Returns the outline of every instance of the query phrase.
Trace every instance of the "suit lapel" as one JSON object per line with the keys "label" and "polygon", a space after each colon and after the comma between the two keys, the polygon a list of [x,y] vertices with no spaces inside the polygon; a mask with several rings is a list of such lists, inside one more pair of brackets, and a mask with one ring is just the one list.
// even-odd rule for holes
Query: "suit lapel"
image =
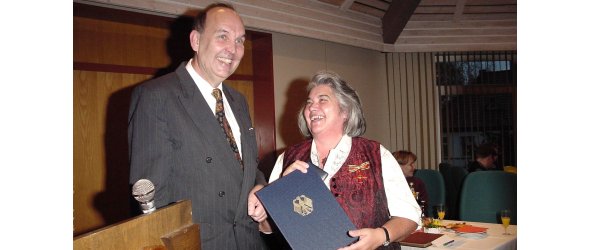
{"label": "suit lapel", "polygon": [[226,86],[224,89],[223,93],[227,100],[231,108],[233,114],[240,128],[240,130],[242,146],[243,147],[244,142],[243,138],[244,136],[244,132],[248,129],[248,127],[247,121],[243,114],[247,114],[247,112],[243,106],[238,103],[234,97],[234,92],[232,91]]}
{"label": "suit lapel", "polygon": [[183,63],[177,68],[176,73],[180,81],[181,89],[181,94],[179,97],[180,104],[184,107],[194,124],[196,129],[200,131],[203,136],[211,147],[217,149],[215,152],[221,152],[221,154],[217,154],[216,156],[223,161],[223,165],[228,167],[232,173],[241,173],[232,170],[240,169],[238,162],[229,160],[235,158],[234,154],[227,142],[224,134],[218,123],[201,93],[194,81],[190,76],[185,67],[187,63]]}
{"label": "suit lapel", "polygon": [[176,73],[179,78],[181,87],[181,95],[179,96],[179,100],[195,124],[197,129],[202,129],[205,135],[211,135],[214,127],[218,127],[219,125],[215,119],[205,100],[201,94],[192,78],[190,76],[185,68],[186,62],[177,68]]}
{"label": "suit lapel", "polygon": [[231,89],[227,87],[224,87],[224,96],[226,96],[228,102],[231,107],[232,111],[240,129],[240,137],[242,152],[242,159],[245,165],[249,159],[247,159],[250,155],[247,150],[253,145],[247,145],[249,144],[246,136],[249,131],[250,127],[249,120],[245,115],[249,115],[249,114],[245,107],[238,102],[234,99],[235,90]]}
{"label": "suit lapel", "polygon": [[[244,163],[244,170],[242,178],[242,184],[240,196],[238,203],[238,208],[246,206],[248,196],[253,186],[251,184],[251,180],[255,179],[256,171],[256,167],[255,159],[250,159],[257,156],[250,152],[257,145],[251,145],[247,135],[251,132],[250,129],[249,117],[244,117],[249,114],[245,106],[240,103],[234,98],[234,94],[238,94],[232,89],[224,86],[224,93],[240,128],[241,136],[242,159]],[[247,213],[247,210],[236,210],[236,219]]]}

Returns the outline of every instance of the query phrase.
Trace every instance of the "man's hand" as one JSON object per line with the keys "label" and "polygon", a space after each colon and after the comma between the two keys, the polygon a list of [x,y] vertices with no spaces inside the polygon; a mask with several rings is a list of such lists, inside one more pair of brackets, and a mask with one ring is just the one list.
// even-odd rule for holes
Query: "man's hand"
{"label": "man's hand", "polygon": [[248,196],[248,215],[255,221],[259,223],[259,231],[267,233],[273,232],[267,219],[268,217],[265,209],[255,194],[255,192],[263,188],[263,185],[256,185],[250,192]]}
{"label": "man's hand", "polygon": [[248,198],[248,215],[252,217],[254,221],[260,222],[266,220],[267,216],[266,212],[264,208],[259,200],[255,194],[255,192],[263,188],[265,186],[261,185],[256,185],[250,192]]}

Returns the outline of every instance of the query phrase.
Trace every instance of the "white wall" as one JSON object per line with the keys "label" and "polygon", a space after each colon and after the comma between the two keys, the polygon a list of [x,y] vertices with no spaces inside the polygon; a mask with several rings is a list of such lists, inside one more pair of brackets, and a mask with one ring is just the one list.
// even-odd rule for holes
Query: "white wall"
{"label": "white wall", "polygon": [[296,122],[296,114],[300,106],[306,99],[305,87],[313,74],[319,70],[328,69],[340,74],[348,83],[356,89],[361,99],[367,123],[367,131],[363,137],[379,141],[386,147],[390,147],[389,109],[386,70],[386,54],[376,51],[307,38],[277,33],[273,33],[273,54],[276,130],[276,145],[278,150],[282,152],[285,147],[303,140],[299,133]]}

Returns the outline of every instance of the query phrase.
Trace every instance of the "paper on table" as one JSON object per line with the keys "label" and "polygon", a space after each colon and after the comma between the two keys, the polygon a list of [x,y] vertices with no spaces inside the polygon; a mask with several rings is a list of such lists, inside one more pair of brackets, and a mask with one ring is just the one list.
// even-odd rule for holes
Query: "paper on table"
{"label": "paper on table", "polygon": [[450,237],[448,235],[444,235],[440,237],[433,241],[432,240],[432,245],[433,245],[437,247],[443,247],[448,246],[454,242],[454,240]]}
{"label": "paper on table", "polygon": [[478,227],[469,225],[468,225],[455,229],[456,232],[461,233],[483,233],[487,231],[487,228],[482,227]]}

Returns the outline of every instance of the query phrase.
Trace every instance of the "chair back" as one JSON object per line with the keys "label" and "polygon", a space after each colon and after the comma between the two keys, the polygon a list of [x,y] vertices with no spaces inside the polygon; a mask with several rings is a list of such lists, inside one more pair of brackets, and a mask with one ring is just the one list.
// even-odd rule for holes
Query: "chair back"
{"label": "chair back", "polygon": [[511,224],[517,225],[516,186],[516,174],[499,171],[479,171],[468,174],[463,183],[459,200],[459,220],[495,223],[501,223],[499,216],[500,211],[504,209],[511,209]]}
{"label": "chair back", "polygon": [[460,192],[462,183],[465,177],[468,173],[466,169],[462,167],[452,166],[447,163],[442,163],[438,165],[443,178],[445,183],[446,193],[446,203],[447,211],[444,219],[458,220],[458,199]]}
{"label": "chair back", "polygon": [[451,165],[447,163],[440,163],[439,166],[439,171],[442,175],[444,180],[445,180],[445,187],[449,188],[446,185],[447,179],[449,179],[450,173],[450,171]]}
{"label": "chair back", "polygon": [[429,207],[425,208],[426,212],[426,216],[433,217],[433,209],[432,207],[438,204],[446,204],[446,194],[445,185],[442,174],[438,170],[424,169],[419,169],[415,171],[414,176],[420,179],[424,182],[428,196],[429,202],[428,200]]}

